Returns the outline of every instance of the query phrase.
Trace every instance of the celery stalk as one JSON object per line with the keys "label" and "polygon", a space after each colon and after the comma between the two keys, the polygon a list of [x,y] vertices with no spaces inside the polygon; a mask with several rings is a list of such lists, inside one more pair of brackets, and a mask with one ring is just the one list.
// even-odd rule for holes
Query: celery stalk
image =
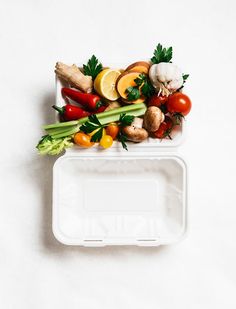
{"label": "celery stalk", "polygon": [[49,135],[54,139],[56,139],[64,137],[70,136],[78,132],[80,127],[80,125],[76,125],[78,126],[74,126],[74,127],[60,133]]}
{"label": "celery stalk", "polygon": [[142,108],[146,107],[147,106],[143,103],[138,103],[140,104],[133,104],[125,106],[124,106],[114,109],[97,114],[97,116],[99,120],[103,118],[104,117],[111,116],[113,115],[125,113],[126,115],[129,112]]}
{"label": "celery stalk", "polygon": [[[126,113],[143,108],[146,108],[146,105],[144,103],[140,103],[138,104],[133,104],[125,106],[120,107],[115,109],[96,114],[98,119],[101,120],[102,118],[106,118],[110,116],[117,115],[119,115],[123,113]],[[61,128],[72,126],[79,124],[81,125],[87,121],[88,121],[88,117],[86,117],[78,120],[65,122],[57,123],[43,126],[43,129],[48,130],[48,129]]]}
{"label": "celery stalk", "polygon": [[59,134],[60,133],[64,131],[68,131],[76,127],[78,125],[72,125],[74,126],[64,127],[60,127],[49,129],[46,130],[47,133],[52,136],[53,135]]}
{"label": "celery stalk", "polygon": [[[115,122],[119,120],[121,114],[123,114],[124,113],[119,113],[119,114],[109,116],[109,115],[105,117],[99,118],[100,123],[103,125],[113,122]],[[136,116],[136,117],[144,115],[144,114],[146,110],[146,105],[145,107],[137,109],[138,110],[133,110],[125,113],[127,115],[129,115]]]}
{"label": "celery stalk", "polygon": [[[71,126],[76,125],[78,124],[78,120],[74,120],[76,121],[61,122],[53,123],[55,124],[45,125],[44,124],[43,129],[47,130],[48,129],[52,129],[62,127],[67,127]],[[84,117],[83,119],[85,119]]]}
{"label": "celery stalk", "polygon": [[[53,139],[65,137],[71,135],[72,135],[78,132],[80,127],[83,123],[87,121],[80,121],[83,119],[81,119],[77,122],[82,122],[74,126],[69,129],[65,128],[60,128],[60,130],[56,131],[56,134],[51,131],[51,134],[49,129],[47,132]],[[110,113],[102,117],[98,117],[99,116],[105,113],[97,114],[97,119],[98,118],[101,124],[103,125],[118,121],[120,117],[120,115],[124,113],[125,112],[121,112],[119,113],[118,113],[110,115]],[[140,107],[137,109],[133,109],[130,111],[128,111],[124,114],[128,115],[131,115],[136,117],[144,115],[144,114],[146,110],[146,106],[144,103],[143,105],[140,109]],[[141,104],[137,104],[135,105],[139,105]],[[117,107],[116,111],[118,109]]]}

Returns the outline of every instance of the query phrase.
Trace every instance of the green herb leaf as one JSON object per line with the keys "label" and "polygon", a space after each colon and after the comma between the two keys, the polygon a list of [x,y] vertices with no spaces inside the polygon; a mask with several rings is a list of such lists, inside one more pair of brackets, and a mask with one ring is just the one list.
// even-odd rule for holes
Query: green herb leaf
{"label": "green herb leaf", "polygon": [[101,124],[99,120],[98,119],[97,115],[96,114],[92,114],[94,115],[91,115],[88,117],[89,121],[98,125],[101,126]]}
{"label": "green herb leaf", "polygon": [[80,130],[84,132],[85,133],[90,133],[99,128],[102,128],[103,127],[95,114],[88,116],[88,118],[89,120],[84,123],[80,128]]}
{"label": "green herb leaf", "polygon": [[150,81],[148,77],[144,74],[140,74],[139,77],[134,80],[137,86],[139,86],[143,95],[147,97],[151,97],[155,92],[155,90]]}
{"label": "green herb leaf", "polygon": [[87,65],[84,64],[83,66],[84,74],[87,75],[91,76],[93,80],[95,79],[98,74],[102,71],[102,65],[98,60],[95,55],[91,55],[93,56],[88,60]]}
{"label": "green herb leaf", "polygon": [[149,79],[146,79],[146,80],[141,88],[142,94],[146,97],[150,97],[155,93],[155,89],[151,83]]}
{"label": "green herb leaf", "polygon": [[133,121],[135,117],[131,115],[121,114],[120,117],[119,121],[121,126],[127,126],[131,125],[131,124]]}
{"label": "green herb leaf", "polygon": [[91,138],[91,141],[94,142],[99,142],[102,137],[103,129],[104,127],[100,122],[95,114],[92,115],[88,117],[89,120],[83,124],[80,128],[81,131],[85,133],[90,133],[96,130],[97,130],[96,133],[95,132]]}
{"label": "green herb leaf", "polygon": [[159,43],[154,51],[154,55],[151,59],[151,60],[153,64],[157,64],[161,62],[171,62],[172,56],[172,47],[167,48],[163,48],[161,44]]}
{"label": "green herb leaf", "polygon": [[137,100],[140,96],[140,93],[138,87],[128,87],[126,90],[128,102],[129,101]]}
{"label": "green herb leaf", "polygon": [[99,128],[100,127],[92,123],[88,122],[87,122],[83,124],[80,128],[81,131],[85,133],[90,133]]}
{"label": "green herb leaf", "polygon": [[183,85],[176,91],[179,91],[184,88],[184,85],[189,76],[189,74],[184,74],[182,75],[183,79]]}
{"label": "green herb leaf", "polygon": [[134,83],[135,82],[137,86],[141,86],[146,80],[147,78],[145,74],[141,73],[142,74],[139,74],[138,78],[134,79]]}
{"label": "green herb leaf", "polygon": [[127,137],[121,132],[119,132],[117,138],[119,142],[121,142],[123,148],[127,151],[128,151],[128,148],[126,143],[127,141]]}
{"label": "green herb leaf", "polygon": [[103,127],[102,127],[94,134],[93,135],[91,138],[92,143],[93,142],[97,142],[101,140],[103,133]]}
{"label": "green herb leaf", "polygon": [[[121,127],[129,126],[134,120],[135,116],[130,115],[126,115],[125,113],[120,115],[119,123]],[[123,134],[121,130],[120,130],[117,137],[118,141],[121,142],[123,148],[128,151],[128,148],[126,143],[127,141],[127,137]]]}
{"label": "green herb leaf", "polygon": [[184,83],[185,83],[189,76],[189,74],[184,74],[182,75],[183,79]]}

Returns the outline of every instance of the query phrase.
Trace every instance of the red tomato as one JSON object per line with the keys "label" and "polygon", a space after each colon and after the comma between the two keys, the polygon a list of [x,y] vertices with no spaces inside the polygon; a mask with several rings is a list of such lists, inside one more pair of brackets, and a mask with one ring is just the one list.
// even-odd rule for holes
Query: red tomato
{"label": "red tomato", "polygon": [[191,101],[188,96],[180,92],[176,92],[168,97],[167,104],[167,108],[170,113],[178,113],[184,116],[185,116],[190,112],[192,104],[191,105]]}
{"label": "red tomato", "polygon": [[154,136],[157,138],[162,139],[168,137],[171,139],[171,138],[170,134],[174,126],[174,124],[171,118],[167,116],[165,116],[165,119],[161,124],[159,128],[155,133],[154,131]]}
{"label": "red tomato", "polygon": [[168,97],[164,96],[159,95],[161,96],[159,96],[156,94],[154,95],[150,98],[148,102],[148,106],[154,106],[159,107],[167,102]]}

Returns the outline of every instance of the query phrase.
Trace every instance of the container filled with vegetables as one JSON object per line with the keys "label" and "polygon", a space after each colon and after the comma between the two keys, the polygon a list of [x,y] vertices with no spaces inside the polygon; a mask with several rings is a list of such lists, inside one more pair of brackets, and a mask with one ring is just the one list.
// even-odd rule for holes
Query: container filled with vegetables
{"label": "container filled with vegetables", "polygon": [[184,120],[191,109],[191,100],[183,91],[188,75],[183,73],[172,61],[172,47],[163,49],[162,44],[158,44],[150,61],[139,61],[122,68],[105,68],[94,55],[89,59],[87,63],[79,67],[74,64],[70,66],[60,62],[56,64],[55,72],[57,77],[58,89],[56,105],[52,106],[58,113],[60,122],[43,126],[46,133],[39,142],[37,146],[39,153],[53,155],[61,153],[64,149],[77,145],[77,149],[95,147],[102,149],[113,147],[123,147],[126,151],[130,147],[138,147],[149,146],[161,147],[176,146],[179,142],[182,135]]}
{"label": "container filled with vegetables", "polygon": [[132,62],[125,66],[109,67],[102,64],[94,54],[84,65],[68,65],[58,61],[55,66],[56,80],[56,103],[49,107],[56,115],[56,122],[42,126],[45,133],[37,144],[38,154],[51,155],[58,155],[66,151],[55,163],[53,183],[53,230],[56,238],[64,244],[92,246],[133,244],[155,246],[174,242],[184,235],[186,226],[187,188],[187,174],[185,161],[173,152],[182,140],[186,118],[192,107],[190,98],[184,91],[184,86],[189,75],[184,73],[172,61],[172,47],[166,48],[158,44],[150,60]]}

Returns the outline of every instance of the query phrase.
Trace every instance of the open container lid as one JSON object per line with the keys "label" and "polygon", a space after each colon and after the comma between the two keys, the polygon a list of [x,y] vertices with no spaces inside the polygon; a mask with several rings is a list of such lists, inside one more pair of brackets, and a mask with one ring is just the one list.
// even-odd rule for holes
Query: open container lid
{"label": "open container lid", "polygon": [[173,243],[182,237],[186,228],[186,203],[187,193],[186,182],[187,174],[185,162],[179,157],[172,155],[154,155],[150,153],[148,156],[144,154],[137,156],[119,156],[115,155],[103,156],[90,155],[80,156],[68,154],[61,157],[55,162],[53,177],[53,231],[55,236],[60,242],[70,245],[101,246],[106,245],[147,245],[152,246]]}
{"label": "open container lid", "polygon": [[[173,140],[164,140],[150,139],[138,144],[129,143],[129,149],[127,153],[118,142],[110,149],[102,151],[95,147],[88,149],[77,149],[77,145],[68,151],[56,161],[53,170],[53,233],[58,240],[67,245],[99,246],[112,245],[124,245],[157,246],[163,244],[170,244],[177,241],[184,235],[186,228],[187,188],[187,168],[184,160],[175,154],[177,145],[181,144],[185,127],[181,126],[175,133]],[[57,79],[56,83],[57,87],[56,106],[63,106],[64,102],[60,95],[61,81]]]}

